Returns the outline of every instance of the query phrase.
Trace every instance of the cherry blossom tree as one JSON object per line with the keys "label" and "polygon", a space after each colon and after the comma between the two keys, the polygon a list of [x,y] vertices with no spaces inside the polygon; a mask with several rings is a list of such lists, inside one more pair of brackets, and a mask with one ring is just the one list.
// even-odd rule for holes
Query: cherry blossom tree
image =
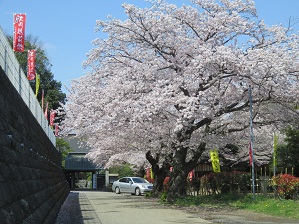
{"label": "cherry blossom tree", "polygon": [[[139,8],[130,4],[122,4],[128,19],[124,21],[113,18],[103,21],[97,21],[96,31],[107,33],[107,39],[94,39],[94,46],[83,65],[91,67],[91,73],[74,81],[71,87],[66,108],[66,128],[73,128],[81,138],[88,142],[93,149],[89,154],[89,158],[105,165],[110,163],[109,159],[131,160],[137,163],[144,163],[146,159],[153,166],[156,175],[170,175],[168,198],[170,203],[176,195],[185,195],[187,174],[197,166],[204,151],[217,147],[224,147],[227,143],[242,144],[249,144],[249,107],[248,88],[252,86],[253,118],[254,127],[272,126],[292,121],[296,115],[294,104],[298,102],[299,40],[298,35],[292,33],[290,27],[276,26],[269,27],[258,18],[253,0],[192,0],[189,5],[178,7],[161,0],[149,1],[149,8]],[[170,166],[172,171],[168,172]]]}

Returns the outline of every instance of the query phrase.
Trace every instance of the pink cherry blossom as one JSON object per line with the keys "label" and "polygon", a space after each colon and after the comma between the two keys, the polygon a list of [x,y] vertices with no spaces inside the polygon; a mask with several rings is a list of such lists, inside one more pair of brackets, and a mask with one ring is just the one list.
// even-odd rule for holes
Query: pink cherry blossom
{"label": "pink cherry blossom", "polygon": [[[94,47],[89,53],[84,65],[93,68],[91,73],[73,81],[65,108],[66,112],[65,130],[75,130],[78,136],[93,148],[88,155],[90,159],[107,166],[111,165],[115,161],[126,161],[137,166],[145,165],[146,160],[145,154],[150,151],[153,157],[157,156],[160,166],[167,159],[174,168],[172,179],[186,175],[199,163],[201,154],[206,150],[223,147],[228,143],[248,146],[249,138],[249,106],[248,87],[252,87],[255,136],[256,142],[262,144],[263,140],[272,138],[272,129],[293,121],[296,114],[294,107],[298,103],[299,39],[297,34],[292,33],[290,29],[279,26],[270,27],[258,18],[253,0],[192,0],[189,6],[177,7],[164,1],[149,1],[150,7],[141,8],[128,4],[122,4],[128,19],[124,21],[112,18],[107,21],[97,21],[96,31],[107,33],[107,38],[94,40]],[[266,135],[259,135],[260,126]],[[269,151],[272,143],[267,142]]]}

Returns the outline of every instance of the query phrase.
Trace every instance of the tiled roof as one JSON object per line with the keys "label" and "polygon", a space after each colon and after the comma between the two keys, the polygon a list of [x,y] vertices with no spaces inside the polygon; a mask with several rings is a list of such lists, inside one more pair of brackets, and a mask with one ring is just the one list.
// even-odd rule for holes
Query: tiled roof
{"label": "tiled roof", "polygon": [[68,154],[65,159],[65,170],[80,171],[94,171],[100,169],[100,167],[99,167],[91,161],[89,160],[85,157],[86,153],[76,153],[72,152]]}

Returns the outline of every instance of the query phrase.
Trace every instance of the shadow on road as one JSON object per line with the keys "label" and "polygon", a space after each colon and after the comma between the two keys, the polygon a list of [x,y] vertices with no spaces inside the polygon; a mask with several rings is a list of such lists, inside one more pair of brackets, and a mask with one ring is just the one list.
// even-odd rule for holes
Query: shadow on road
{"label": "shadow on road", "polygon": [[58,215],[56,222],[56,224],[84,224],[83,219],[80,205],[79,198],[79,193],[77,192],[70,192],[67,198],[63,204]]}

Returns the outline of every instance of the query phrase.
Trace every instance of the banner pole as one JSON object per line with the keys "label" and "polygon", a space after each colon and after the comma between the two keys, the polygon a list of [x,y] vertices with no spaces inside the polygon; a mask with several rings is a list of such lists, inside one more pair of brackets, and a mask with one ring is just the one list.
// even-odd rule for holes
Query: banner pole
{"label": "banner pole", "polygon": [[274,132],[273,137],[273,172],[275,177],[276,175],[276,162],[277,158],[276,157],[277,141],[277,137]]}
{"label": "banner pole", "polygon": [[252,92],[251,85],[249,85],[249,94],[250,110],[250,136],[251,146],[252,152],[251,150],[252,156],[252,165],[251,163],[252,169],[252,189],[253,199],[255,199],[255,183],[254,166],[254,149],[253,140],[254,140],[253,136],[253,132],[252,117],[253,117],[252,114]]}

